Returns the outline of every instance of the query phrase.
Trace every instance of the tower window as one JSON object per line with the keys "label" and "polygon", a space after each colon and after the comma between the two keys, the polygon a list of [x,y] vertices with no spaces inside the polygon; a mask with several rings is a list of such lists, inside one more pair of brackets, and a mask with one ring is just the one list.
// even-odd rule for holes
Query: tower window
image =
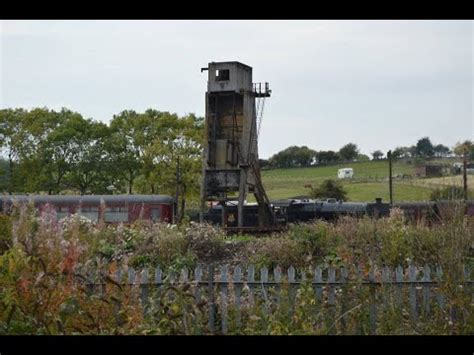
{"label": "tower window", "polygon": [[229,70],[216,70],[216,81],[224,81],[229,80]]}

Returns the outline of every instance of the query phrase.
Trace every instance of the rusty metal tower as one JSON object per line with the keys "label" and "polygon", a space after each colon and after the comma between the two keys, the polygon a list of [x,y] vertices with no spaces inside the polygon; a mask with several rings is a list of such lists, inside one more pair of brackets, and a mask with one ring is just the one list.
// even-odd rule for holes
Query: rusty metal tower
{"label": "rusty metal tower", "polygon": [[205,135],[203,166],[203,176],[201,188],[201,221],[207,201],[218,201],[222,206],[222,225],[227,226],[227,202],[236,198],[234,193],[238,192],[237,220],[239,229],[243,227],[243,208],[248,193],[253,193],[258,204],[259,222],[259,227],[272,226],[276,222],[262,183],[258,158],[258,136],[265,99],[271,95],[268,83],[255,85],[252,81],[252,68],[239,62],[210,62],[207,68],[202,68],[201,71],[208,71],[208,83],[206,95]]}

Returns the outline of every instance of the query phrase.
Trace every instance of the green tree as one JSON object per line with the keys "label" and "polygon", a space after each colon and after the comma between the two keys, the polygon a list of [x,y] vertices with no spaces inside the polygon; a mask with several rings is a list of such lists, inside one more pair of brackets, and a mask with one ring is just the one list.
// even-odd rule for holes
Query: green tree
{"label": "green tree", "polygon": [[384,154],[383,152],[379,150],[376,150],[370,154],[373,156],[373,160],[379,160],[383,158]]}
{"label": "green tree", "polygon": [[357,157],[357,161],[362,162],[370,161],[370,160],[369,156],[368,156],[364,154],[359,153]]}
{"label": "green tree", "polygon": [[356,144],[352,143],[349,143],[345,145],[339,150],[339,156],[345,161],[352,161],[356,159],[359,153],[359,150]]}
{"label": "green tree", "polygon": [[396,147],[392,152],[392,158],[395,159],[409,158],[412,157],[410,153],[410,147]]}
{"label": "green tree", "polygon": [[272,166],[278,168],[301,167],[307,167],[315,164],[317,152],[311,149],[306,146],[298,147],[300,146],[291,146],[283,150],[270,157],[269,161]]}
{"label": "green tree", "polygon": [[177,190],[179,197],[180,212],[179,216],[183,217],[187,199],[198,199],[200,188],[200,178],[202,170],[202,163],[203,119],[192,114],[179,119],[176,115],[163,116],[162,128],[166,127],[166,135],[155,141],[151,151],[154,157],[155,171],[154,178],[155,176],[157,186],[163,191],[169,194],[174,194]]}
{"label": "green tree", "polygon": [[77,127],[76,135],[72,140],[73,146],[77,147],[77,154],[73,154],[70,164],[71,168],[65,177],[65,179],[71,187],[78,189],[81,194],[92,193],[107,193],[107,187],[111,183],[107,168],[108,166],[105,159],[107,154],[106,149],[106,140],[108,133],[108,128],[105,124],[85,119],[81,126]]}
{"label": "green tree", "polygon": [[110,165],[114,175],[119,181],[124,180],[128,186],[128,193],[132,194],[135,180],[140,173],[142,164],[141,157],[145,140],[139,131],[142,127],[147,125],[139,121],[139,115],[133,111],[123,111],[119,114],[114,116],[110,124],[110,135],[106,142],[106,149],[108,153]]}
{"label": "green tree", "polygon": [[474,160],[474,144],[471,140],[467,140],[463,142],[458,142],[454,148],[453,151],[458,157],[463,157],[466,153],[469,160]]}
{"label": "green tree", "polygon": [[8,192],[11,193],[16,190],[18,186],[15,171],[15,167],[18,165],[23,144],[26,139],[24,129],[26,112],[22,109],[4,109],[0,111],[0,143],[2,150],[5,154],[8,162],[7,187]]}
{"label": "green tree", "polygon": [[448,147],[441,144],[439,144],[433,147],[433,149],[434,153],[436,157],[444,157],[448,156],[451,152],[452,151]]}
{"label": "green tree", "polygon": [[416,145],[416,156],[424,158],[428,158],[432,157],[435,153],[434,148],[429,138],[428,137],[424,137],[424,138],[419,139]]}
{"label": "green tree", "polygon": [[321,151],[317,152],[316,157],[318,164],[323,165],[335,163],[339,161],[341,159],[338,153],[330,150],[328,151]]}

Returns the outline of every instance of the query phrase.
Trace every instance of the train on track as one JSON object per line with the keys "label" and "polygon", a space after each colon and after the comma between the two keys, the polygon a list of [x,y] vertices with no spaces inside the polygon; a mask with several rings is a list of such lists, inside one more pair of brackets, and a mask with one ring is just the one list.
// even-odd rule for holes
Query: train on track
{"label": "train on track", "polygon": [[129,224],[139,219],[150,220],[156,222],[162,222],[171,223],[175,222],[176,208],[173,197],[166,195],[58,195],[4,195],[3,201],[0,205],[0,210],[7,214],[13,204],[32,203],[40,211],[45,209],[49,206],[55,209],[58,219],[74,214],[78,214],[95,222],[102,220],[106,223],[114,224],[119,223]]}
{"label": "train on track", "polygon": [[[375,202],[344,202],[331,199],[324,200],[302,199],[289,199],[287,200],[272,201],[272,207],[273,211],[279,225],[286,225],[289,223],[307,222],[313,220],[334,220],[342,216],[346,216],[361,217],[366,216],[378,218],[389,216],[392,209],[397,208],[401,210],[407,219],[412,220],[419,220],[423,218],[430,220],[434,220],[442,218],[443,210],[447,208],[454,208],[453,201],[427,201],[390,203],[385,203],[380,199],[376,199]],[[205,214],[204,219],[214,224],[224,224],[228,227],[233,228],[237,228],[237,208],[236,204],[229,203],[226,207],[226,220],[222,222],[222,205],[218,205],[214,206]],[[258,225],[258,206],[256,205],[246,205],[244,209],[244,227],[248,228],[253,227]],[[474,216],[474,200],[469,200],[458,204],[465,214],[469,216]]]}
{"label": "train on track", "polygon": [[[13,204],[32,203],[40,211],[46,209],[48,205],[55,210],[58,219],[74,214],[78,214],[87,218],[94,222],[101,220],[110,224],[122,223],[127,224],[132,223],[139,219],[167,223],[176,223],[176,203],[172,196],[162,195],[14,195],[5,195],[0,204],[0,212],[9,213]],[[324,200],[302,199],[289,199],[273,201],[271,207],[274,213],[277,225],[284,226],[290,223],[306,222],[319,219],[326,220],[333,220],[346,215],[357,217],[368,216],[377,218],[388,216],[392,208],[398,208],[410,219],[435,219],[440,217],[443,209],[453,205],[448,201],[407,202],[388,204],[377,198],[374,202],[343,202],[332,199]],[[213,205],[203,216],[204,221],[218,225],[223,225],[230,229],[237,227],[237,203],[228,202],[226,206],[225,221],[222,214],[223,205]],[[244,217],[244,228],[250,230],[258,226],[258,206],[254,204],[246,204],[243,209]],[[460,205],[466,215],[474,217],[474,200],[469,200]],[[195,213],[190,218],[194,221],[199,221],[199,214]]]}

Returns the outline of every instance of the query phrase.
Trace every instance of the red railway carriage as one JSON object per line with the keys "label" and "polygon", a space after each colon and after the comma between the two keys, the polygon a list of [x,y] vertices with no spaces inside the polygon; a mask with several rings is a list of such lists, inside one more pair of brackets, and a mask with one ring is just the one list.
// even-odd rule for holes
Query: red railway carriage
{"label": "red railway carriage", "polygon": [[85,195],[81,196],[71,195],[15,195],[4,197],[2,207],[9,207],[13,202],[25,203],[32,201],[38,209],[42,210],[47,205],[53,206],[56,210],[58,220],[72,214],[79,214],[95,222],[102,219],[107,223],[131,223],[139,219],[172,223],[174,222],[174,217],[175,205],[174,200],[171,196],[163,195]]}

